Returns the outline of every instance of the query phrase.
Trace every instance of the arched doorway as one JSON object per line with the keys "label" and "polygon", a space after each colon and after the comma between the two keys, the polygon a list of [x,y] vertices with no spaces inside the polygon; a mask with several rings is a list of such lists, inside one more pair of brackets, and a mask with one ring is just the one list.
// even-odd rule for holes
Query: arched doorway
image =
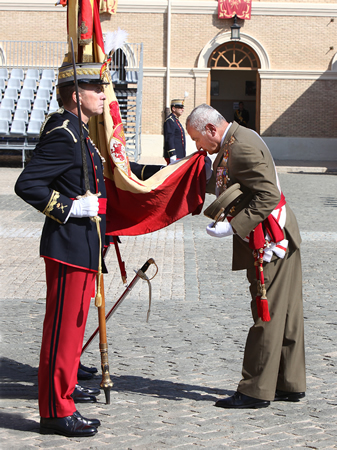
{"label": "arched doorway", "polygon": [[260,124],[260,80],[258,70],[261,66],[259,58],[256,52],[248,45],[239,41],[230,41],[222,44],[213,50],[208,60],[208,67],[210,68],[209,83],[209,90],[208,103],[215,108],[229,121],[234,120],[234,112],[238,107],[239,101],[243,101],[245,109],[249,111],[249,118],[248,127],[253,129],[259,132]]}

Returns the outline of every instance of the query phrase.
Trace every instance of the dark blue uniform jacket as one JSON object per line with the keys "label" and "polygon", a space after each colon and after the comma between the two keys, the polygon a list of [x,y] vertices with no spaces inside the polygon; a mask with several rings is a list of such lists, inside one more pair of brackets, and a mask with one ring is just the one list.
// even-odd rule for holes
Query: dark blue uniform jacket
{"label": "dark blue uniform jacket", "polygon": [[[80,140],[78,117],[67,111],[61,113],[57,112],[51,115],[44,128],[31,160],[18,178],[14,191],[25,201],[46,215],[46,218],[42,233],[40,247],[40,255],[73,266],[98,271],[99,241],[96,225],[90,218],[70,218],[64,223],[70,211],[73,201],[77,196],[85,194],[85,189]],[[90,184],[91,193],[101,192],[100,199],[106,199],[106,193],[103,175],[103,168],[101,159],[95,147],[89,138],[87,126],[83,124],[83,132],[87,150],[86,155]],[[105,215],[101,215],[101,227],[102,241],[104,244],[105,226]]]}
{"label": "dark blue uniform jacket", "polygon": [[186,152],[185,133],[183,128],[180,122],[176,116],[172,112],[166,120],[164,124],[164,158],[169,158],[172,156],[176,155],[177,159],[185,158]]}

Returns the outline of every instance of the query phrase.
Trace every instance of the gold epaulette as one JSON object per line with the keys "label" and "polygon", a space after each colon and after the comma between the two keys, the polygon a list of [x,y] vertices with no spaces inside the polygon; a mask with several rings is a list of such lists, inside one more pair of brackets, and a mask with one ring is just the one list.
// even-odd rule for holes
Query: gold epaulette
{"label": "gold epaulette", "polygon": [[52,116],[53,115],[57,113],[59,114],[63,114],[65,110],[63,109],[65,108],[61,107],[60,108],[53,112],[49,113],[46,117],[44,122],[42,123],[40,131],[40,137],[47,123]]}
{"label": "gold epaulette", "polygon": [[59,129],[63,129],[67,131],[72,137],[75,143],[77,143],[77,140],[74,134],[68,127],[68,125],[70,121],[67,119],[61,124],[63,125],[54,128],[46,132],[46,135],[49,134],[54,131]]}
{"label": "gold epaulette", "polygon": [[165,122],[170,119],[171,120],[174,122],[174,120],[172,116],[170,114],[170,116],[166,118]]}

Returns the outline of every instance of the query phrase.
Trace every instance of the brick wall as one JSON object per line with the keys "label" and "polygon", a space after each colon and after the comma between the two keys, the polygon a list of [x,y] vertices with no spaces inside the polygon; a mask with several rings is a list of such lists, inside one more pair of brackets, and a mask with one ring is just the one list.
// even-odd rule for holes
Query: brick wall
{"label": "brick wall", "polygon": [[[337,79],[302,79],[298,76],[293,79],[261,79],[260,132],[270,136],[337,137],[337,129],[332,120],[336,123],[336,103],[331,94],[337,90]],[[241,32],[252,37],[262,45],[269,57],[271,71],[317,71],[323,73],[329,69],[334,55],[337,49],[337,19],[330,23],[330,17],[270,16],[253,15],[250,21],[238,21],[242,25]],[[190,93],[186,101],[185,118],[195,105],[207,101],[207,78],[194,76],[192,69],[197,67],[197,63],[200,53],[207,43],[218,35],[229,31],[233,20],[219,20],[215,14],[181,14],[173,13],[171,29],[171,69],[180,69],[179,75],[173,70],[170,82],[170,98],[183,96],[186,90]],[[150,68],[164,69],[166,65],[166,39],[167,19],[165,13],[123,13],[114,16],[102,15],[101,19],[103,32],[112,31],[120,27],[129,33],[128,42],[142,43],[144,47],[144,68],[149,72]],[[57,11],[0,11],[0,39],[17,40],[66,41],[66,9],[60,7]],[[145,75],[143,94],[142,132],[148,134],[161,134],[164,117],[166,94],[165,70],[155,76]],[[315,3],[334,4],[335,0],[316,1]],[[307,3],[307,0],[297,0],[297,3]]]}

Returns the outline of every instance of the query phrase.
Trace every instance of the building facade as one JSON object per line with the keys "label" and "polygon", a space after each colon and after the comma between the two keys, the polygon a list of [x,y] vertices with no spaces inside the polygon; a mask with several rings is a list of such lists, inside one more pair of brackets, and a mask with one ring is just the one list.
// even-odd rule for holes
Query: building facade
{"label": "building facade", "polygon": [[[103,32],[114,31],[119,27],[128,31],[128,43],[143,43],[144,55],[143,103],[142,114],[142,152],[155,157],[162,155],[162,139],[163,125],[170,99],[183,97],[187,91],[183,120],[194,107],[205,102],[212,105],[224,115],[228,121],[232,121],[239,101],[243,101],[250,117],[248,125],[263,136],[276,159],[311,160],[336,160],[337,153],[337,0],[317,0],[314,4],[306,0],[290,1],[252,1],[252,14],[250,20],[237,20],[240,27],[240,40],[232,40],[230,29],[234,19],[218,19],[217,0],[118,0],[117,15],[102,14],[101,19]],[[0,40],[66,41],[66,10],[60,6],[54,7],[55,0],[25,0],[14,2],[0,0]]]}

